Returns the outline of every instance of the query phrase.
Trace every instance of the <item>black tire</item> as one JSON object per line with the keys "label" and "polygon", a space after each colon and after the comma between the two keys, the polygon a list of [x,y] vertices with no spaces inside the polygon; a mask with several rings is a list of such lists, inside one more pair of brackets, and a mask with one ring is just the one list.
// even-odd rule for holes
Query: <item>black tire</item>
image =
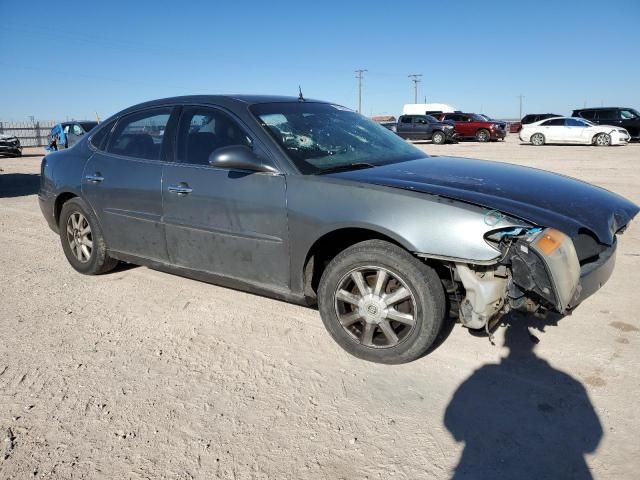
{"label": "black tire", "polygon": [[601,133],[596,135],[593,139],[592,143],[597,146],[610,146],[611,144],[611,136],[605,133]]}
{"label": "black tire", "polygon": [[491,138],[489,130],[485,129],[481,129],[476,132],[476,140],[479,142],[486,142],[490,141]]}
{"label": "black tire", "polygon": [[446,139],[444,132],[440,131],[434,131],[432,137],[432,143],[440,145],[445,143]]}
{"label": "black tire", "polygon": [[[67,201],[62,208],[59,221],[59,229],[61,242],[63,250],[67,259],[73,268],[81,273],[89,275],[96,275],[106,273],[112,270],[118,263],[118,261],[110,257],[107,252],[107,247],[105,243],[99,223],[92,210],[82,199],[76,197]],[[67,227],[72,216],[75,218],[84,218],[90,229],[88,234],[92,245],[87,259],[83,261],[78,258],[77,250],[73,250],[71,243],[71,238],[79,235],[81,229],[75,229],[69,225],[74,232],[73,236],[69,231]]]}
{"label": "black tire", "polygon": [[[531,144],[535,146],[541,146],[545,144],[546,140],[543,134],[539,133],[533,133],[535,134],[531,135],[530,140]],[[536,137],[535,141],[534,137]]]}
{"label": "black tire", "polygon": [[[349,353],[359,358],[377,363],[396,364],[411,362],[425,355],[440,333],[446,315],[446,301],[443,286],[435,271],[405,250],[391,243],[379,240],[372,240],[359,243],[344,250],[331,261],[323,273],[320,281],[318,293],[318,305],[322,320],[329,333],[340,346]],[[389,298],[394,291],[387,292],[393,282],[409,290],[411,307],[412,324],[408,326],[394,321],[389,318],[387,322],[398,334],[398,342],[389,346],[365,346],[349,329],[361,329],[363,338],[368,321],[360,320],[348,327],[342,327],[339,315],[339,299],[337,293],[351,273],[359,269],[377,269],[385,271],[388,279],[382,295]],[[375,338],[386,340],[386,335],[380,325],[374,325]],[[363,277],[371,292],[377,278]]]}

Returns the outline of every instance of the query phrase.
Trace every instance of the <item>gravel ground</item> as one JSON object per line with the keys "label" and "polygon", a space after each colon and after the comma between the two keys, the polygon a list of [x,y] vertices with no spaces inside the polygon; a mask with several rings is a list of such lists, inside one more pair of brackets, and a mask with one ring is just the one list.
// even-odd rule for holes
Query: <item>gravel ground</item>
{"label": "gravel ground", "polygon": [[[327,335],[316,311],[139,267],[122,267],[107,276],[87,277],[74,272],[65,260],[57,237],[48,229],[39,210],[36,197],[41,151],[30,149],[22,159],[0,158],[0,364],[0,478],[269,479],[508,478],[636,478],[640,466],[637,437],[640,427],[639,398],[640,294],[640,228],[636,221],[621,239],[616,270],[611,280],[571,316],[559,321],[513,316],[496,334],[494,345],[456,325],[446,342],[425,358],[408,365],[382,366],[360,361],[345,354]],[[563,173],[603,186],[640,203],[640,144],[612,148],[525,146],[512,135],[504,143],[419,146],[429,152],[513,162]]]}

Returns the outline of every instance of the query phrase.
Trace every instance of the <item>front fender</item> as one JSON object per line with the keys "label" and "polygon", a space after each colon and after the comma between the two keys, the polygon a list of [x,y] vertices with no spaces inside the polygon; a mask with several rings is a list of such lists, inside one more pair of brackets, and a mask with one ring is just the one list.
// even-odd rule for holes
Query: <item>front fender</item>
{"label": "front fender", "polygon": [[492,264],[501,254],[484,240],[484,236],[487,232],[501,228],[520,226],[530,227],[528,223],[501,213],[466,203],[437,196],[390,187],[363,184],[347,180],[317,176],[295,176],[287,177],[287,199],[290,235],[292,272],[301,272],[308,252],[317,239],[329,232],[344,228],[365,228],[388,236],[408,250],[421,256],[459,261],[476,264]]}

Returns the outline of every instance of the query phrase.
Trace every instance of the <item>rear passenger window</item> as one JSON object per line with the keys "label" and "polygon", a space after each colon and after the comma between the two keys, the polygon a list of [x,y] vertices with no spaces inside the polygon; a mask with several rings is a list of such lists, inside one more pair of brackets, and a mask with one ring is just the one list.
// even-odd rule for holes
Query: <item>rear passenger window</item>
{"label": "rear passenger window", "polygon": [[574,127],[584,127],[587,125],[581,121],[577,119],[573,118],[568,118],[566,119],[565,120],[565,126]]}
{"label": "rear passenger window", "polygon": [[156,109],[132,114],[120,120],[109,142],[108,152],[115,154],[150,160],[159,160],[161,153],[166,127],[171,113],[171,109]]}
{"label": "rear passenger window", "polygon": [[561,118],[559,119],[554,119],[546,121],[541,124],[543,126],[564,126],[565,124],[565,120]]}
{"label": "rear passenger window", "polygon": [[104,149],[105,145],[105,141],[108,135],[112,129],[114,125],[115,121],[112,121],[107,124],[103,125],[99,125],[96,132],[90,137],[90,142],[96,149],[100,150]]}
{"label": "rear passenger window", "polygon": [[590,120],[596,119],[595,118],[595,111],[584,111],[579,114],[582,118],[584,118]]}
{"label": "rear passenger window", "polygon": [[598,117],[599,121],[614,120],[618,119],[617,118],[617,112],[614,110],[602,110],[598,111]]}
{"label": "rear passenger window", "polygon": [[178,131],[178,157],[179,161],[191,164],[208,165],[210,154],[220,148],[235,145],[251,146],[251,140],[237,122],[219,110],[205,107],[188,107],[183,110]]}
{"label": "rear passenger window", "polygon": [[410,124],[412,121],[412,117],[407,116],[403,116],[402,118],[401,116],[401,123],[406,123]]}

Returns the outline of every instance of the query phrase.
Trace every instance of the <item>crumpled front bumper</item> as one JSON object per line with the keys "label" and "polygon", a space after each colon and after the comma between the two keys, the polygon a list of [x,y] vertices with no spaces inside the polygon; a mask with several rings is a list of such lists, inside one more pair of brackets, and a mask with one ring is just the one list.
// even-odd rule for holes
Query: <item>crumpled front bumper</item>
{"label": "crumpled front bumper", "polygon": [[581,268],[579,285],[568,307],[568,311],[579,305],[580,303],[600,289],[608,280],[612,274],[615,266],[617,243],[614,243],[611,247],[601,253],[596,261],[585,264]]}
{"label": "crumpled front bumper", "polygon": [[562,314],[569,312],[602,287],[610,277],[615,266],[616,243],[598,253],[596,257],[580,264],[573,240],[568,236],[554,229],[546,229],[515,243],[515,250],[511,256],[511,262],[514,282],[525,292],[530,292],[542,298],[557,311]]}
{"label": "crumpled front bumper", "polygon": [[0,154],[8,154],[21,155],[22,153],[22,147],[19,143],[17,144],[11,143],[13,142],[8,142],[0,141]]}

